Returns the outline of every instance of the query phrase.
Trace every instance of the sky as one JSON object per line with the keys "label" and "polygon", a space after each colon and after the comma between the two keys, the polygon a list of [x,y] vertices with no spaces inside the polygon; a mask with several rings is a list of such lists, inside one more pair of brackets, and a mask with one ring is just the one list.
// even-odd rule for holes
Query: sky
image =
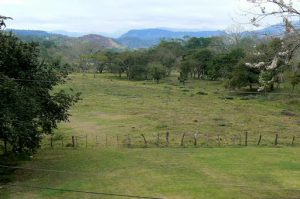
{"label": "sky", "polygon": [[241,11],[247,10],[250,5],[244,0],[0,0],[0,15],[12,17],[14,20],[7,22],[8,28],[38,30],[52,31],[63,30],[71,32],[94,33],[107,33],[113,35],[117,35],[125,32],[131,29],[158,28],[162,28],[194,30],[223,30],[235,23],[243,23],[247,21],[241,17]]}

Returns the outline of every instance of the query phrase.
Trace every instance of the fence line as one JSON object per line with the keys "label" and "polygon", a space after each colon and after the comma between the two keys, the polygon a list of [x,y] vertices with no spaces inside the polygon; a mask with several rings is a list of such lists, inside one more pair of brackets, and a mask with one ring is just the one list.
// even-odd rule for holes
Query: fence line
{"label": "fence line", "polygon": [[[47,139],[44,139],[42,147],[59,148],[78,148],[99,147],[103,147],[107,148],[111,147],[118,148],[152,148],[156,147],[160,148],[173,147],[207,147],[211,148],[230,147],[245,147],[249,146],[264,147],[273,147],[288,146],[293,147],[300,146],[299,142],[300,138],[294,135],[286,136],[287,135],[281,136],[278,132],[272,136],[264,136],[264,134],[252,134],[246,131],[244,133],[228,135],[196,133],[171,134],[169,131],[164,134],[160,133],[156,135],[148,135],[143,133],[139,135],[135,134],[117,135],[112,135],[104,134],[100,136],[91,136],[87,134],[83,136],[71,136],[68,138],[64,137],[60,138],[51,137]],[[49,139],[49,143],[47,145],[47,140]]]}

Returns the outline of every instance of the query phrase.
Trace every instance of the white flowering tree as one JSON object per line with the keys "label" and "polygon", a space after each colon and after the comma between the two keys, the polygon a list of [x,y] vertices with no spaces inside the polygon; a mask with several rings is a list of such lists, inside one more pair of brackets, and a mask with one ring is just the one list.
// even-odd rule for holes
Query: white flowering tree
{"label": "white flowering tree", "polygon": [[[300,2],[291,0],[247,0],[248,2],[254,4],[254,10],[258,11],[248,15],[252,15],[251,22],[254,26],[259,26],[262,21],[269,17],[278,17],[282,19],[285,30],[284,34],[280,36],[280,42],[277,41],[277,45],[270,52],[267,50],[257,50],[253,55],[255,61],[247,63],[246,64],[248,67],[260,69],[259,81],[260,85],[259,91],[264,91],[267,89],[273,89],[274,83],[282,81],[282,71],[288,66],[292,66],[291,62],[294,58],[295,54],[300,48],[300,32],[295,24],[296,20],[300,21],[299,20],[300,14],[298,7],[300,8]],[[294,67],[293,70],[296,71],[298,67]]]}
{"label": "white flowering tree", "polygon": [[272,91],[276,82],[278,86],[283,80],[283,76],[282,74],[285,67],[287,67],[289,60],[289,52],[285,48],[283,43],[281,39],[273,39],[270,43],[266,44],[262,44],[256,47],[254,51],[249,54],[246,60],[245,65],[250,68],[259,71],[259,86],[258,91]]}

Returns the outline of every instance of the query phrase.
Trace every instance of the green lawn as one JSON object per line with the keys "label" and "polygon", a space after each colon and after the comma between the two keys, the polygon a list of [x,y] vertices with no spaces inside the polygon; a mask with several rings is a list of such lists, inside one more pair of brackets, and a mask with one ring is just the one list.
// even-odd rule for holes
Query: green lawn
{"label": "green lawn", "polygon": [[[49,137],[44,140],[42,148],[32,161],[23,163],[21,166],[43,170],[16,170],[16,187],[4,187],[0,189],[0,198],[119,198],[117,197],[32,189],[24,186],[38,186],[65,189],[157,197],[173,199],[208,198],[300,198],[300,97],[287,95],[269,95],[249,96],[249,94],[234,95],[225,90],[221,82],[199,81],[189,81],[186,86],[180,85],[175,77],[168,78],[159,85],[151,81],[133,82],[118,79],[108,74],[96,76],[75,74],[64,88],[72,87],[74,90],[82,92],[82,100],[72,109],[70,123],[61,124],[54,137],[54,149],[49,149]],[[75,149],[61,147],[71,142],[71,136],[78,136],[79,147]],[[248,134],[249,147],[239,146],[241,137],[243,146],[246,130]],[[165,133],[170,132],[170,148],[165,147]],[[124,147],[128,134],[134,147],[129,149]],[[193,146],[193,135],[199,133],[197,148]],[[283,85],[287,88],[278,89],[275,93],[289,93],[288,85]],[[149,143],[148,148],[143,148],[142,132]],[[161,136],[159,149],[155,144],[158,132]],[[275,134],[279,134],[279,145],[274,147]],[[180,147],[181,136],[185,132],[184,147]],[[262,136],[261,147],[256,146],[260,133]],[[296,139],[294,147],[290,146],[294,135]],[[85,138],[86,134],[89,147],[85,148]],[[63,143],[58,138],[64,137]],[[242,100],[246,97],[250,100]],[[296,94],[300,93],[297,89]]]}
{"label": "green lawn", "polygon": [[[111,149],[49,150],[40,151],[38,155],[34,157],[33,161],[25,163],[25,167],[53,170],[55,171],[18,171],[19,180],[16,184],[20,186],[37,186],[99,192],[158,197],[174,199],[226,198],[300,198],[300,169],[299,148],[202,148],[194,149],[190,148],[180,149],[164,148],[166,149]],[[116,198],[118,197],[96,196],[87,194],[69,193],[57,191],[41,190],[19,187],[5,188],[5,192],[9,195],[5,198],[89,198]],[[55,172],[56,170],[65,172]]]}

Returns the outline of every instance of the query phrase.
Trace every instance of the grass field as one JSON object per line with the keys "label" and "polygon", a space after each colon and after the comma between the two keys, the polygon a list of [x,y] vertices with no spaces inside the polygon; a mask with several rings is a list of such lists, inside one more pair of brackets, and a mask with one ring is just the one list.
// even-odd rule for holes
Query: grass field
{"label": "grass field", "polygon": [[[30,162],[24,162],[22,166],[41,170],[16,170],[16,186],[10,187],[4,186],[0,191],[0,198],[119,198],[117,197],[35,189],[23,186],[37,186],[88,191],[157,197],[174,199],[227,198],[300,198],[300,161],[299,157],[300,147],[300,96],[285,95],[290,92],[288,88],[276,90],[278,94],[254,96],[249,94],[235,95],[225,90],[220,82],[198,81],[191,81],[185,86],[181,86],[174,76],[157,85],[151,81],[133,82],[118,79],[106,73],[94,79],[92,75],[84,75],[75,74],[64,88],[72,87],[74,90],[82,92],[82,100],[72,110],[70,123],[61,124],[54,137],[64,137],[64,144],[70,143],[70,136],[88,136],[88,148],[83,147],[85,141],[81,140],[82,147],[76,149],[60,148],[61,142],[55,142],[55,149],[49,149],[49,138],[45,139],[42,149]],[[128,149],[124,147],[116,147],[116,139],[118,135],[120,143],[124,143],[128,134],[136,145],[143,147],[142,132],[150,143],[149,148],[135,147]],[[171,146],[159,148],[154,145],[158,132],[162,135],[161,145],[165,144],[164,138],[166,131],[170,132]],[[232,138],[242,136],[247,131],[249,135],[249,147],[240,147],[238,143],[234,144]],[[199,132],[199,147],[193,147],[192,134]],[[185,149],[179,146],[182,133],[188,133],[185,139]],[[262,137],[261,147],[254,147],[261,133]],[[279,145],[274,147],[275,134],[279,134]],[[294,147],[289,146],[294,135],[296,138]],[[219,148],[217,134],[222,138]],[[96,147],[96,135],[101,147]],[[108,147],[104,148],[107,136]]]}

